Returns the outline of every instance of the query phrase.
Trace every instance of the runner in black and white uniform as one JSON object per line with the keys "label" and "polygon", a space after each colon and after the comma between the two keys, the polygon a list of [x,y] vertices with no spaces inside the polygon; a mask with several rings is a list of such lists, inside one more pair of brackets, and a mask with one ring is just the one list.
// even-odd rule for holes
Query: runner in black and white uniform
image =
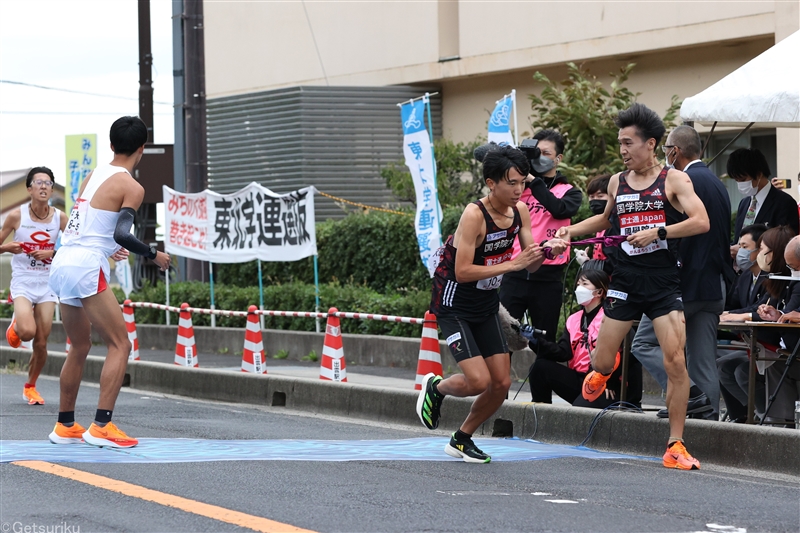
{"label": "runner in black and white uniform", "polygon": [[[499,304],[498,289],[503,275],[467,283],[457,283],[455,269],[455,260],[457,249],[452,245],[453,239],[452,235],[445,244],[441,261],[434,274],[431,312],[436,315],[438,324],[457,362],[478,355],[485,357],[509,351],[497,315]],[[486,227],[486,234],[482,242],[475,250],[473,264],[480,266],[501,264],[511,259],[514,242],[521,228],[520,213],[516,206],[512,207],[514,216],[509,227],[503,228],[498,226],[482,201],[478,200],[472,204],[478,207],[482,213]]]}
{"label": "runner in black and white uniform", "polygon": [[651,318],[655,332],[664,355],[664,365],[668,378],[666,403],[669,411],[670,434],[663,460],[664,467],[688,470],[699,469],[699,462],[688,453],[683,444],[683,433],[690,385],[684,353],[685,328],[675,252],[677,244],[674,240],[706,232],[710,226],[704,205],[695,193],[689,176],[679,170],[662,168],[654,152],[665,133],[665,127],[656,113],[641,104],[636,104],[629,109],[621,112],[615,120],[619,129],[620,154],[628,171],[611,176],[608,188],[609,199],[604,212],[575,225],[558,229],[557,236],[567,240],[574,236],[592,234],[609,227],[612,215],[618,216],[621,235],[628,235],[619,252],[604,307],[605,316],[599,332],[596,348],[592,355],[592,371],[585,378],[582,395],[591,402],[602,394],[609,376],[619,364],[618,351],[633,322],[644,314]]}
{"label": "runner in black and white uniform", "polygon": [[10,286],[10,297],[14,305],[14,315],[6,333],[7,342],[13,347],[20,347],[22,342],[33,341],[27,381],[23,390],[23,398],[29,405],[42,405],[46,403],[35,387],[39,375],[47,359],[47,340],[50,334],[57,297],[48,287],[48,278],[57,240],[66,223],[66,215],[49,204],[54,185],[53,171],[45,167],[34,167],[27,173],[26,184],[31,201],[10,212],[6,218],[0,231],[0,244],[13,232],[13,241],[0,246],[0,253],[7,252],[14,254],[11,260],[12,274]]}
{"label": "runner in black and white uniform", "polygon": [[[498,319],[499,298],[497,293],[503,274],[525,268],[534,272],[544,260],[543,250],[532,240],[529,215],[526,205],[519,201],[529,174],[529,162],[521,151],[507,146],[488,152],[484,160],[484,178],[490,190],[489,196],[468,205],[465,209],[455,233],[440,251],[441,258],[434,275],[431,308],[437,319],[452,353],[462,372],[444,379],[431,373],[423,378],[421,391],[417,404],[417,413],[423,424],[431,430],[438,426],[440,407],[445,394],[460,397],[477,396],[469,415],[445,448],[446,453],[469,462],[488,463],[491,457],[477,448],[471,438],[474,431],[496,411],[505,399],[510,385],[510,358],[506,341]],[[554,254],[562,253],[567,244],[558,238],[547,243]],[[520,240],[521,252],[512,260],[512,248],[515,237]]]}

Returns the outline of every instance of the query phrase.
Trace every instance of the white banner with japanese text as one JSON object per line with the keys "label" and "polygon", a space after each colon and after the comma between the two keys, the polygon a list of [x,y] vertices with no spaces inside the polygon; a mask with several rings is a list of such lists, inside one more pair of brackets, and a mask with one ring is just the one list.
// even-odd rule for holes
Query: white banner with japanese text
{"label": "white banner with japanese text", "polygon": [[430,258],[441,245],[440,215],[441,209],[436,200],[434,176],[435,172],[435,161],[429,134],[425,127],[424,116],[427,99],[406,103],[401,106],[401,116],[404,134],[403,150],[406,164],[410,170],[415,188],[417,212],[415,218],[415,226],[420,255],[423,263],[433,277]]}
{"label": "white banner with japanese text", "polygon": [[278,194],[253,182],[237,192],[223,195],[209,190],[197,193],[185,193],[163,186],[165,213],[165,249],[167,253],[189,258],[217,263],[239,263],[259,259],[263,261],[294,261],[317,254],[314,209],[314,187],[308,187],[286,194]]}

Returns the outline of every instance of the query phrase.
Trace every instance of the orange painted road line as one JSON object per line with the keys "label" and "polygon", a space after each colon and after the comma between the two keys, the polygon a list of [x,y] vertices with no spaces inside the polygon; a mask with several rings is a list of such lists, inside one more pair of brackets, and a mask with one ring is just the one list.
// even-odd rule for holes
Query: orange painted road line
{"label": "orange painted road line", "polygon": [[147,501],[178,509],[185,512],[265,533],[317,533],[310,530],[300,528],[287,524],[188,499],[102,476],[42,461],[18,461],[11,464],[28,468],[50,474]]}

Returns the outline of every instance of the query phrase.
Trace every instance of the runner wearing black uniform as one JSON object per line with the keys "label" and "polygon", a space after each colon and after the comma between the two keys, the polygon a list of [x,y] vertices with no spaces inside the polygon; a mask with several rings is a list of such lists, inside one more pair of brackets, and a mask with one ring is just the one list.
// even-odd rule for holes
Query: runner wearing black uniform
{"label": "runner wearing black uniform", "polygon": [[[434,276],[431,309],[463,374],[457,374],[444,379],[429,372],[423,379],[421,392],[417,404],[418,417],[427,428],[434,429],[438,426],[440,407],[445,394],[460,397],[477,396],[469,415],[444,449],[447,454],[468,462],[489,463],[491,457],[476,447],[471,438],[474,431],[492,415],[505,400],[510,384],[510,359],[507,343],[498,318],[499,298],[497,290],[504,274],[526,268],[534,272],[545,258],[543,249],[532,241],[529,213],[525,204],[519,201],[529,174],[529,164],[523,152],[510,147],[502,147],[488,153],[484,160],[483,174],[490,195],[466,206],[455,234],[447,239]],[[558,238],[544,244],[555,254],[562,253],[567,244]],[[512,249],[515,238],[520,238],[521,252],[512,260]]]}
{"label": "runner wearing black uniform", "polygon": [[575,225],[558,229],[557,236],[563,239],[595,232],[610,227],[609,218],[618,214],[621,234],[629,236],[621,246],[604,306],[605,317],[602,323],[592,361],[593,370],[584,380],[583,397],[590,401],[601,394],[610,375],[618,364],[617,352],[632,323],[644,313],[652,320],[655,332],[664,355],[664,365],[668,378],[666,403],[669,410],[670,435],[663,463],[666,468],[699,469],[699,462],[686,451],[682,439],[690,385],[684,357],[685,329],[676,258],[677,239],[706,232],[709,228],[708,214],[694,190],[688,174],[674,169],[662,169],[655,155],[655,150],[665,133],[665,127],[656,113],[641,104],[635,104],[630,109],[620,112],[615,122],[619,128],[620,153],[628,170],[612,176],[608,188],[609,199],[604,212]]}

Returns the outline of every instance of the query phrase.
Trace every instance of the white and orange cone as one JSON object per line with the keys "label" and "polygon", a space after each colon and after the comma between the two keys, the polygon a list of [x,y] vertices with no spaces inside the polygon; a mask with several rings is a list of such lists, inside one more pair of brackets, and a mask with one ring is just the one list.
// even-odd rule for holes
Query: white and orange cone
{"label": "white and orange cone", "polygon": [[437,326],[436,316],[431,313],[426,311],[424,319],[415,385],[415,390],[421,390],[422,379],[429,373],[441,376],[443,372],[440,351],[440,347]]}
{"label": "white and orange cone", "polygon": [[322,353],[320,371],[320,379],[341,382],[347,382],[345,358],[344,358],[340,324],[340,319],[333,314],[339,311],[335,308],[329,309],[323,348]]}
{"label": "white and orange cone", "polygon": [[69,338],[70,337],[67,337],[65,347],[65,352],[67,352],[68,353],[71,347],[71,342]]}
{"label": "white and orange cone", "polygon": [[133,308],[130,300],[125,300],[123,306],[123,314],[126,326],[128,337],[132,347],[128,360],[131,361],[135,361],[140,360],[138,338],[136,328]]}
{"label": "white and orange cone", "polygon": [[198,367],[199,365],[196,349],[196,346],[192,323],[191,314],[188,310],[188,303],[182,303],[181,307],[175,354],[175,364],[188,367]]}
{"label": "white and orange cone", "polygon": [[248,310],[247,322],[244,341],[243,355],[241,371],[249,373],[266,374],[267,372],[264,362],[264,351],[259,319],[255,312],[258,308],[254,305],[251,305]]}

